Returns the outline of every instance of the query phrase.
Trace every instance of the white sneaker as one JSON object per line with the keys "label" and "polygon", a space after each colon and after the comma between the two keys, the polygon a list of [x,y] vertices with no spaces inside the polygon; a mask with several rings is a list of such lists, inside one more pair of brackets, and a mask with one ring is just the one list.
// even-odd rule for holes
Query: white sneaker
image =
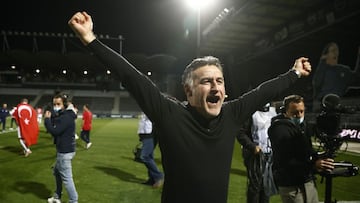
{"label": "white sneaker", "polygon": [[75,139],[79,139],[79,137],[75,132]]}
{"label": "white sneaker", "polygon": [[33,152],[29,149],[30,150],[24,150],[24,156],[27,157]]}
{"label": "white sneaker", "polygon": [[91,147],[92,143],[90,142],[86,144],[86,149],[89,149]]}
{"label": "white sneaker", "polygon": [[47,199],[48,203],[61,203],[60,199],[52,197],[51,197]]}

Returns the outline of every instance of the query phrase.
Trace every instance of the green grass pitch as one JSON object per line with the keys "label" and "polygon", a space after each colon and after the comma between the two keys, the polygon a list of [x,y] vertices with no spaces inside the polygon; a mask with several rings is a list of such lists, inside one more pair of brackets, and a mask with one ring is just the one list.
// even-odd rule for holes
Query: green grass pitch
{"label": "green grass pitch", "polygon": [[[138,142],[137,129],[138,119],[94,119],[91,134],[92,147],[88,150],[84,149],[84,144],[81,140],[77,140],[77,151],[73,163],[73,172],[75,184],[79,195],[79,202],[102,203],[114,202],[125,203],[149,203],[160,202],[161,189],[156,189],[140,184],[147,179],[147,173],[144,165],[133,161],[133,149]],[[46,202],[47,198],[51,196],[55,187],[55,183],[51,168],[55,158],[55,148],[50,134],[46,133],[42,124],[38,144],[31,147],[33,153],[27,159],[23,155],[15,131],[0,134],[0,202],[13,203],[25,202],[30,203]],[[243,164],[239,143],[235,143],[235,147],[230,178],[228,197],[228,203],[241,203],[246,202],[246,170]],[[351,177],[337,177],[333,179],[332,199],[343,200],[360,200],[360,175]],[[346,160],[360,166],[360,155],[353,153],[340,153],[336,160]],[[324,200],[325,183],[320,183],[321,176],[317,182],[320,200]],[[161,156],[158,148],[156,148],[155,155],[157,164],[161,168]],[[271,202],[281,202],[279,196],[271,196]],[[80,133],[81,119],[77,119],[77,133]],[[66,190],[64,190],[62,202],[68,202]]]}

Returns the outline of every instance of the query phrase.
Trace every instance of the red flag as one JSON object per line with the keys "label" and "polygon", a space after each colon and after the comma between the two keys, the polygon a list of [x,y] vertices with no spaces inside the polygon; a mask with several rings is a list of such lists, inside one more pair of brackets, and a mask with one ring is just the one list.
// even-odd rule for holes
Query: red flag
{"label": "red flag", "polygon": [[28,104],[19,104],[13,114],[19,126],[21,135],[25,142],[28,147],[32,145],[37,143],[38,136],[39,132],[39,128],[37,120],[37,116],[36,112],[33,107]]}

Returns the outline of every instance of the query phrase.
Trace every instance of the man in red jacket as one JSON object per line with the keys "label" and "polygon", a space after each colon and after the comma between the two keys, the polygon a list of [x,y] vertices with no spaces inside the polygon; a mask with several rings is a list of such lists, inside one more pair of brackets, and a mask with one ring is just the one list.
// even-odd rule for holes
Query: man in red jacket
{"label": "man in red jacket", "polygon": [[91,112],[88,104],[85,104],[83,107],[83,118],[82,116],[83,121],[82,126],[82,130],[80,136],[82,140],[86,143],[85,148],[88,149],[89,149],[92,144],[90,141],[90,133],[92,126],[92,112]]}

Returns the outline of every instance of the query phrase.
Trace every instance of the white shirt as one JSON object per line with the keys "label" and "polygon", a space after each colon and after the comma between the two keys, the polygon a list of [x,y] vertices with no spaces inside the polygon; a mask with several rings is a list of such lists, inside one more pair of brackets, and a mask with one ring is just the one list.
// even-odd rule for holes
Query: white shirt
{"label": "white shirt", "polygon": [[152,132],[152,123],[145,114],[141,114],[138,126],[138,134],[151,134]]}
{"label": "white shirt", "polygon": [[264,153],[269,153],[271,150],[270,146],[271,148],[270,140],[268,139],[268,135],[267,131],[271,124],[271,118],[277,115],[276,111],[274,107],[269,107],[269,111],[265,112],[261,111],[256,111],[252,116],[253,121],[252,125],[251,130],[253,141],[259,145],[261,149]]}

